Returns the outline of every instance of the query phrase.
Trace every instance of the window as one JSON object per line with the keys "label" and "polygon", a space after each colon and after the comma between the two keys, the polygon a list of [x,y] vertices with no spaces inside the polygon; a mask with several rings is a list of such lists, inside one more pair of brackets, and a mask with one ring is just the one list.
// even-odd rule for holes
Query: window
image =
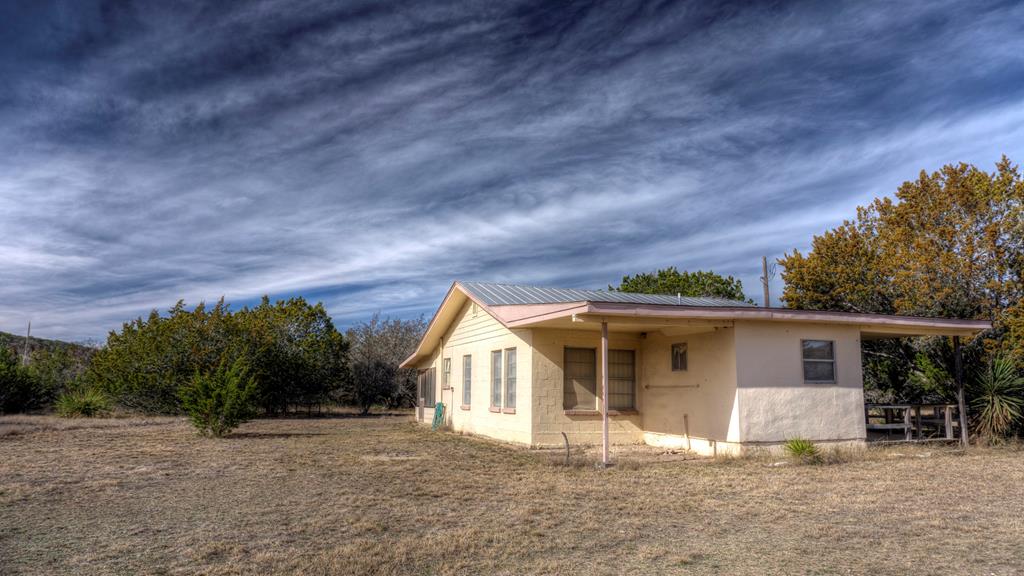
{"label": "window", "polygon": [[443,369],[443,385],[446,390],[451,386],[451,382],[450,378],[451,374],[451,358],[444,358],[442,363]]}
{"label": "window", "polygon": [[635,409],[635,352],[631,350],[609,350],[608,365],[609,386],[608,395],[609,410],[630,410]]}
{"label": "window", "polygon": [[419,387],[419,396],[422,407],[433,407],[435,404],[435,382],[436,368],[430,368],[419,373],[418,381]]}
{"label": "window", "polygon": [[596,386],[597,382],[596,355],[596,349],[590,348],[568,348],[564,348],[564,362],[563,407],[567,410],[596,410]]}
{"label": "window", "polygon": [[835,383],[835,367],[834,342],[825,340],[802,340],[802,354],[804,381],[810,383]]}
{"label": "window", "polygon": [[672,345],[671,350],[672,371],[686,371],[688,362],[687,353],[687,343],[683,342],[684,343],[677,343]]}
{"label": "window", "polygon": [[505,387],[504,408],[509,409],[514,409],[516,405],[516,348],[505,349]]}
{"label": "window", "polygon": [[496,350],[491,352],[491,407],[496,408],[501,408],[502,392],[502,350]]}
{"label": "window", "polygon": [[468,406],[471,404],[472,363],[471,355],[465,355],[463,358],[463,383],[462,404]]}

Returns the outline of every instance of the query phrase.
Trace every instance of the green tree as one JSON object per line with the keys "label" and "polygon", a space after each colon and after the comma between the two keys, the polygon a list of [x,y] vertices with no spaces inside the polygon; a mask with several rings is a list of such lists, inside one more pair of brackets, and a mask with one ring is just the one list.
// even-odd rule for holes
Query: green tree
{"label": "green tree", "polygon": [[257,387],[255,379],[247,375],[245,359],[239,358],[230,364],[223,363],[214,371],[207,373],[196,372],[189,383],[178,391],[184,409],[200,434],[205,436],[222,437],[253,416]]}
{"label": "green tree", "polygon": [[0,347],[0,413],[15,413],[40,407],[42,403],[42,397],[36,382],[29,371],[22,365],[17,355],[6,347]]}
{"label": "green tree", "polygon": [[348,377],[348,341],[337,330],[322,304],[310,305],[301,297],[273,303],[265,296],[260,304],[253,308],[243,308],[237,315],[245,354],[250,360],[250,368],[258,383],[258,404],[268,413],[281,413],[294,404],[308,406],[338,400]]}
{"label": "green tree", "polygon": [[210,309],[201,303],[190,311],[181,300],[162,317],[155,309],[146,319],[139,318],[124,324],[120,332],[111,331],[105,346],[94,355],[87,376],[91,384],[126,407],[149,413],[179,413],[181,409],[178,390],[188,383],[195,372],[210,372],[229,356],[233,359],[241,353],[239,329],[227,305],[222,300]]}
{"label": "green tree", "polygon": [[[922,171],[917,180],[903,183],[892,198],[878,198],[866,207],[858,208],[856,218],[813,238],[811,250],[806,255],[796,250],[780,259],[785,287],[782,298],[787,306],[794,308],[993,320],[995,328],[984,340],[972,343],[964,352],[977,362],[1000,350],[1024,360],[1024,189],[1019,169],[1004,156],[991,174],[968,164],[948,165],[931,174]],[[949,388],[938,384],[942,374],[952,373],[952,348],[947,342],[923,339],[911,343],[887,341],[865,344],[865,382],[907,399]]]}
{"label": "green tree", "polygon": [[672,266],[658,271],[624,276],[618,287],[609,286],[609,290],[634,293],[672,295],[680,294],[691,297],[713,297],[750,302],[744,293],[741,281],[731,276],[724,277],[711,271],[680,272]]}
{"label": "green tree", "polygon": [[33,351],[27,368],[37,387],[40,397],[40,402],[44,405],[52,405],[62,394],[78,387],[87,370],[94,349],[76,346],[61,346],[59,347],[42,347]]}
{"label": "green tree", "polygon": [[201,303],[190,311],[180,301],[163,316],[154,310],[147,318],[125,323],[120,332],[111,332],[105,347],[96,352],[87,375],[88,383],[126,407],[150,413],[180,413],[182,409],[179,391],[191,382],[196,373],[207,374],[215,372],[219,366],[244,358],[247,370],[257,382],[256,402],[266,413],[278,413],[298,405],[311,405],[336,399],[347,376],[347,342],[337,330],[321,304],[309,305],[302,297],[272,303],[265,297],[258,306],[233,312],[222,300],[211,308]]}
{"label": "green tree", "polygon": [[811,250],[806,256],[796,250],[778,261],[784,268],[784,303],[793,308],[842,310],[942,317],[994,319],[1005,332],[1008,311],[1019,306],[1024,293],[1024,184],[1016,166],[1004,157],[991,174],[966,164],[949,165],[930,175],[922,171],[917,181],[905,182],[895,194],[897,199],[879,198],[867,207],[859,208],[856,219],[813,239]]}

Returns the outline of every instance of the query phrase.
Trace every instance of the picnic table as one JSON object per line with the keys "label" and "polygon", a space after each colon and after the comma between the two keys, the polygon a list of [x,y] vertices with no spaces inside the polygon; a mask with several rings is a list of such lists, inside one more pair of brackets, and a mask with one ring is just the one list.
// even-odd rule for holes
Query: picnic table
{"label": "picnic table", "polygon": [[958,422],[953,417],[953,412],[957,408],[957,404],[922,404],[900,403],[883,404],[865,403],[865,418],[867,431],[884,432],[887,437],[893,432],[900,432],[906,441],[951,440],[955,438],[953,428]]}

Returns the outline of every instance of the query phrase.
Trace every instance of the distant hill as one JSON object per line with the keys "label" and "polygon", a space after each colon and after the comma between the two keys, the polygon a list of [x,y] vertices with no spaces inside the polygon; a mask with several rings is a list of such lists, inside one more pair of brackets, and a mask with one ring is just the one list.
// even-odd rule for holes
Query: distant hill
{"label": "distant hill", "polygon": [[[33,336],[30,340],[29,345],[29,353],[31,354],[37,350],[44,349],[51,351],[65,350],[75,356],[81,356],[88,357],[95,350],[92,347],[81,344],[55,340],[37,338]],[[24,348],[25,336],[12,334],[0,331],[0,348],[8,348],[14,351],[20,356],[23,352]]]}

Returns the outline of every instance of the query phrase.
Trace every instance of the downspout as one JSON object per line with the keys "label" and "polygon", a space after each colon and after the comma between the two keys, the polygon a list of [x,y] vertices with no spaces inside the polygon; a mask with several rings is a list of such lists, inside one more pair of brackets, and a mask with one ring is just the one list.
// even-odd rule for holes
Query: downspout
{"label": "downspout", "polygon": [[[439,347],[438,362],[440,365],[441,370],[437,371],[441,373],[442,386],[441,390],[442,394],[438,396],[440,401],[443,405],[443,394],[447,385],[443,382],[446,376],[444,372],[444,350],[443,335],[439,339]],[[445,418],[451,418],[450,410],[445,410],[449,414],[445,414]],[[436,381],[435,383],[435,391],[436,389]],[[436,409],[436,402],[435,404],[435,411]]]}

